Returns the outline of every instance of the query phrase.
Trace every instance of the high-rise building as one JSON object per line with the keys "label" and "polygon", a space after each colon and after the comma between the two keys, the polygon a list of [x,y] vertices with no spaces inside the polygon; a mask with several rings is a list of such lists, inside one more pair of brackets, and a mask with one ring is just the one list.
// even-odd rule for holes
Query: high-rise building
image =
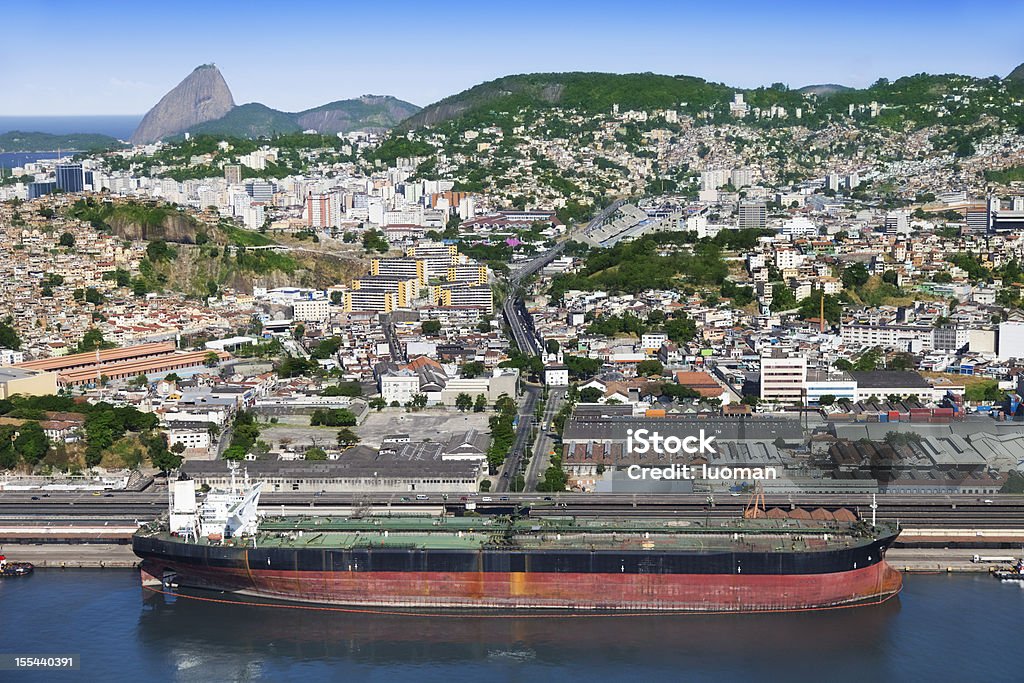
{"label": "high-rise building", "polygon": [[57,188],[56,182],[50,181],[36,181],[28,184],[27,188],[28,192],[28,199],[31,200],[53,193]]}
{"label": "high-rise building", "polygon": [[241,169],[241,165],[235,164],[229,164],[224,166],[224,175],[225,179],[228,184],[240,184],[242,179]]}
{"label": "high-rise building", "polygon": [[989,232],[991,225],[991,214],[988,202],[983,204],[974,204],[969,206],[966,211],[966,217],[967,231],[971,233],[985,233]]}
{"label": "high-rise building", "polygon": [[748,168],[737,168],[732,170],[731,175],[731,183],[734,188],[738,189],[752,185],[753,179],[752,169]]}
{"label": "high-rise building", "polygon": [[264,180],[254,180],[245,184],[246,192],[252,197],[254,201],[268,203],[272,201],[276,187],[274,183]]}
{"label": "high-rise building", "polygon": [[306,225],[310,227],[321,228],[332,226],[331,196],[324,194],[309,194],[306,199]]}
{"label": "high-rise building", "polygon": [[724,185],[730,180],[730,172],[725,169],[710,169],[701,172],[701,190],[715,190]]}
{"label": "high-rise building", "polygon": [[76,193],[84,191],[84,178],[83,167],[79,162],[74,164],[58,164],[56,167],[56,187],[61,190],[68,193]]}
{"label": "high-rise building", "polygon": [[807,359],[794,349],[772,347],[762,352],[761,357],[760,384],[760,399],[795,404],[802,404],[804,400],[804,388],[807,378]]}
{"label": "high-rise building", "polygon": [[738,208],[738,222],[737,224],[740,229],[761,229],[766,227],[767,219],[767,208],[764,201],[741,201]]}
{"label": "high-rise building", "polygon": [[908,217],[906,212],[891,212],[885,216],[884,229],[886,235],[909,234],[910,230]]}

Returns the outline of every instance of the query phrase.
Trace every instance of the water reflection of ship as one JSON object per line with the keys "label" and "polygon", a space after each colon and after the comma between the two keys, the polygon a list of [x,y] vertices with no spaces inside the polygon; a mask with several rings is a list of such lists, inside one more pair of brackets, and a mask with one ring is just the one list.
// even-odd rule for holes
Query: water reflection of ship
{"label": "water reflection of ship", "polygon": [[283,657],[351,657],[370,662],[429,662],[474,659],[503,655],[557,662],[567,650],[599,651],[614,659],[619,657],[659,659],[671,651],[676,656],[689,650],[704,657],[732,657],[742,645],[745,656],[779,659],[798,657],[810,646],[819,654],[855,652],[882,646],[888,640],[888,627],[900,610],[898,597],[870,609],[840,609],[801,613],[746,615],[701,615],[697,614],[570,617],[546,614],[524,618],[520,613],[480,618],[452,612],[437,616],[403,616],[326,611],[296,606],[210,603],[194,597],[235,601],[225,593],[183,589],[176,598],[143,590],[146,600],[139,620],[142,641],[161,642],[187,634],[190,643],[200,643],[213,650],[258,653],[270,650]]}

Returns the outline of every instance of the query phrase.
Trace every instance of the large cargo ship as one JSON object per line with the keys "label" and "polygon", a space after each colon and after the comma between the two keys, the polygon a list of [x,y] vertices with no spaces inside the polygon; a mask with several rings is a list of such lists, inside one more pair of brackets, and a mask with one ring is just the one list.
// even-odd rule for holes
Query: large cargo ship
{"label": "large cargo ship", "polygon": [[734,612],[802,610],[879,603],[899,593],[902,576],[885,562],[885,553],[899,531],[861,521],[850,523],[784,519],[741,519],[711,526],[677,519],[600,517],[591,519],[469,516],[260,517],[257,513],[259,486],[232,492],[213,492],[197,507],[192,482],[175,482],[170,515],[140,529],[133,538],[133,550],[142,560],[143,582],[212,589],[261,598],[328,605],[420,608],[555,609]]}

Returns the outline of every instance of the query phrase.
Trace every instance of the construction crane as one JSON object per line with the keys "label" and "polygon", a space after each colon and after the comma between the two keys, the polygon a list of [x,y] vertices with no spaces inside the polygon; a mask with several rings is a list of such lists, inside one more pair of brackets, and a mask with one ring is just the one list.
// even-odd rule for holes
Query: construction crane
{"label": "construction crane", "polygon": [[763,485],[759,480],[755,485],[744,511],[743,516],[746,519],[754,519],[767,517],[766,512]]}

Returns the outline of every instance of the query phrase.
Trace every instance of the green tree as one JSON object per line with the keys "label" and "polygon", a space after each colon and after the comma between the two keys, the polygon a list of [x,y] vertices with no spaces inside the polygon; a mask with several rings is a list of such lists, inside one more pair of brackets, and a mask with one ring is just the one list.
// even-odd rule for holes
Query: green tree
{"label": "green tree", "polygon": [[422,331],[424,335],[431,336],[437,336],[441,330],[441,323],[437,320],[427,320],[422,323]]}
{"label": "green tree", "polygon": [[466,393],[459,393],[456,398],[455,405],[460,411],[464,412],[472,407],[473,403],[472,397]]}
{"label": "green tree", "polygon": [[583,403],[598,403],[603,396],[603,392],[599,389],[595,387],[589,387],[582,389],[579,393],[579,401]]}
{"label": "green tree", "polygon": [[215,367],[219,364],[220,360],[219,356],[216,352],[212,350],[205,354],[204,359],[204,365],[207,367]]}
{"label": "green tree", "polygon": [[9,470],[15,468],[19,462],[19,456],[14,444],[16,436],[16,427],[13,425],[0,425],[0,470]]}
{"label": "green tree", "polygon": [[482,492],[488,492],[491,490],[492,484],[491,480],[487,479],[484,479],[480,482],[479,489]]}
{"label": "green tree", "polygon": [[560,348],[560,345],[558,341],[554,339],[548,339],[545,344],[545,350],[549,355],[553,355],[557,354]]}
{"label": "green tree", "polygon": [[862,372],[876,370],[884,356],[879,347],[874,347],[864,352],[857,360],[853,366],[853,370]]}
{"label": "green tree", "polygon": [[661,376],[664,371],[664,367],[660,361],[649,359],[640,362],[637,366],[637,375],[640,377]]}
{"label": "green tree", "polygon": [[348,409],[319,408],[314,410],[310,418],[310,426],[327,426],[331,427],[344,426],[354,426],[357,422],[356,416]]}
{"label": "green tree", "polygon": [[18,427],[18,434],[14,442],[15,451],[20,454],[21,458],[30,465],[36,465],[45,455],[49,448],[49,441],[38,422],[26,422]]}
{"label": "green tree", "polygon": [[801,318],[806,319],[817,318],[820,316],[822,307],[822,300],[824,297],[824,314],[827,322],[834,325],[839,323],[841,319],[843,311],[843,307],[838,297],[823,294],[822,290],[813,290],[812,294],[799,302],[799,314]]}
{"label": "green tree", "polygon": [[317,447],[306,449],[304,456],[304,460],[319,461],[323,461],[327,459],[327,455],[323,448]]}
{"label": "green tree", "polygon": [[369,401],[369,407],[379,412],[385,407],[387,406],[387,402],[383,398],[379,397],[375,397]]}
{"label": "green tree", "polygon": [[104,349],[113,348],[115,345],[111,342],[106,341],[101,331],[96,328],[90,328],[84,334],[76,349],[76,352],[88,352],[100,349]]}
{"label": "green tree", "polygon": [[143,442],[147,449],[150,460],[153,465],[165,473],[179,468],[183,462],[183,458],[181,454],[184,450],[183,444],[174,444],[177,446],[182,446],[181,451],[177,452],[168,448],[166,435],[162,433],[156,433],[146,438],[142,438]]}
{"label": "green tree", "polygon": [[858,288],[866,284],[870,278],[870,274],[865,264],[860,262],[856,262],[847,266],[843,271],[841,277],[842,282],[845,288],[852,289]]}
{"label": "green tree", "polygon": [[95,305],[100,305],[104,303],[105,299],[102,293],[98,291],[95,287],[88,287],[85,291],[85,302]]}
{"label": "green tree", "polygon": [[485,370],[484,364],[479,361],[473,361],[463,364],[461,369],[461,373],[464,378],[473,378],[481,376]]}
{"label": "green tree", "polygon": [[377,251],[375,252],[386,253],[390,247],[383,234],[379,231],[375,229],[371,229],[363,232],[362,242],[364,249],[369,252]]}
{"label": "green tree", "polygon": [[360,442],[359,436],[352,430],[346,427],[337,432],[337,439],[336,439],[338,446],[345,447],[354,446]]}
{"label": "green tree", "polygon": [[75,246],[75,236],[69,232],[65,232],[60,235],[59,241],[59,245],[70,249]]}
{"label": "green tree", "polygon": [[777,282],[773,284],[772,293],[772,300],[770,305],[770,309],[777,312],[791,310],[797,307],[797,301],[792,291],[788,286],[781,282]]}
{"label": "green tree", "polygon": [[12,317],[8,316],[0,323],[0,348],[19,350],[21,346],[21,340],[13,326],[13,321]]}
{"label": "green tree", "polygon": [[224,451],[223,456],[224,460],[239,461],[244,460],[246,455],[246,449],[239,445],[233,445],[235,446],[230,446]]}
{"label": "green tree", "polygon": [[473,405],[473,411],[477,413],[482,412],[486,409],[487,405],[487,401],[486,397],[482,394],[478,394],[475,399]]}

